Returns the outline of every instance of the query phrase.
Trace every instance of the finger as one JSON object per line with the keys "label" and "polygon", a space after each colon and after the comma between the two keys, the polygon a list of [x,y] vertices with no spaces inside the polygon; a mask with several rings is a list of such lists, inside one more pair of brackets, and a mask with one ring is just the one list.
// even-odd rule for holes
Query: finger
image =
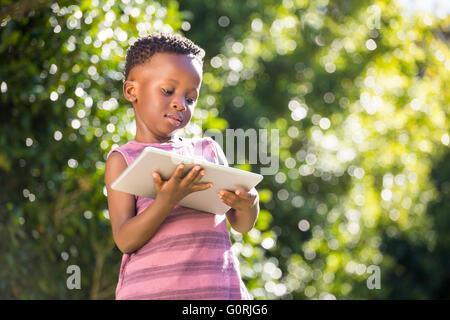
{"label": "finger", "polygon": [[159,190],[160,185],[162,184],[162,180],[159,174],[155,171],[153,172],[153,176],[155,187],[157,187]]}
{"label": "finger", "polygon": [[213,183],[209,182],[211,183],[202,183],[193,185],[191,189],[191,192],[195,192],[205,190],[211,187],[212,187]]}
{"label": "finger", "polygon": [[233,192],[231,192],[227,190],[222,189],[219,193],[218,195],[220,196],[218,197],[222,196],[226,196],[227,198],[232,197],[236,197],[235,193]]}
{"label": "finger", "polygon": [[197,175],[195,177],[193,181],[194,184],[195,182],[195,184],[201,180],[205,174],[205,170],[203,169],[201,169]]}
{"label": "finger", "polygon": [[176,168],[171,178],[178,180],[183,178],[182,177],[184,167],[184,163],[180,163]]}
{"label": "finger", "polygon": [[239,189],[235,191],[235,193],[238,197],[246,200],[251,198],[252,195],[250,194],[246,191],[241,189]]}
{"label": "finger", "polygon": [[239,198],[248,201],[252,201],[258,196],[255,194],[253,194],[249,192],[247,192],[243,190],[236,190],[235,193],[238,197]]}
{"label": "finger", "polygon": [[190,183],[194,182],[194,181],[199,174],[201,167],[199,165],[195,165],[190,171],[186,177],[185,176],[186,182]]}
{"label": "finger", "polygon": [[157,183],[161,182],[161,178],[157,172],[155,171],[153,171],[153,176],[155,183]]}
{"label": "finger", "polygon": [[238,206],[245,206],[249,205],[254,202],[253,194],[248,197],[244,194],[245,197],[239,196],[241,195],[236,195],[236,192],[231,192],[224,190],[222,190],[219,194],[219,198],[226,204],[234,208]]}
{"label": "finger", "polygon": [[237,200],[238,198],[238,196],[231,192],[225,190],[221,190],[218,195],[222,200],[225,200],[229,202],[233,202]]}
{"label": "finger", "polygon": [[233,207],[235,202],[232,200],[227,196],[221,196],[221,201],[225,204],[231,207]]}

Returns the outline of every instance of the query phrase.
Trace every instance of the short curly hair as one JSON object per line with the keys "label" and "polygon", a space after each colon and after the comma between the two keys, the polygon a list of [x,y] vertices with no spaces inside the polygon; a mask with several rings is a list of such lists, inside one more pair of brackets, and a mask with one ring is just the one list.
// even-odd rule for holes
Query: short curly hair
{"label": "short curly hair", "polygon": [[180,35],[167,33],[157,33],[139,38],[132,46],[130,46],[127,52],[124,74],[124,81],[126,81],[131,70],[134,66],[147,62],[155,53],[162,52],[182,54],[192,55],[196,59],[203,65],[203,59],[205,55],[205,51],[190,40]]}

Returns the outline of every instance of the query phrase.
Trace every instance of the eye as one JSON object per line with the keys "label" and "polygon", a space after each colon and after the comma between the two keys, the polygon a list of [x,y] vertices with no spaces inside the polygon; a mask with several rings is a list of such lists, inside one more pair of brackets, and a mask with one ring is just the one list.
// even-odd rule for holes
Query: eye
{"label": "eye", "polygon": [[186,100],[188,104],[193,104],[195,101],[195,99],[187,98]]}
{"label": "eye", "polygon": [[172,90],[168,90],[164,88],[162,88],[162,92],[166,95],[170,95],[174,92]]}

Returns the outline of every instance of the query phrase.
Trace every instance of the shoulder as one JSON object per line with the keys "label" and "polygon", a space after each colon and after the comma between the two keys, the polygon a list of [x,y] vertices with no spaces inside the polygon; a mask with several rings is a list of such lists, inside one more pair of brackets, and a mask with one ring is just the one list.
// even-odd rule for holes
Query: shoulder
{"label": "shoulder", "polygon": [[205,137],[196,137],[191,139],[192,144],[198,144],[203,146],[204,147],[211,147],[215,148],[218,146],[220,146],[214,139],[208,136],[203,136]]}
{"label": "shoulder", "polygon": [[207,136],[196,136],[186,140],[189,141],[193,144],[202,143],[210,143],[212,139],[211,137]]}
{"label": "shoulder", "polygon": [[114,156],[114,158],[118,158],[122,157],[125,162],[128,167],[136,155],[134,154],[137,152],[142,151],[143,147],[134,145],[131,141],[120,146],[117,146],[110,150],[107,156],[107,163],[108,161],[109,157]]}
{"label": "shoulder", "polygon": [[126,169],[128,165],[124,156],[119,152],[115,152],[113,151],[118,151],[117,148],[116,148],[109,153],[106,161],[105,170],[105,183],[106,181],[108,186],[110,184],[107,182],[111,182]]}
{"label": "shoulder", "polygon": [[190,139],[189,140],[189,144],[193,146],[195,150],[203,150],[201,151],[211,150],[211,151],[216,149],[215,141],[210,137],[205,136],[207,137],[194,137]]}
{"label": "shoulder", "polygon": [[123,150],[118,150],[118,148],[111,150],[107,158],[106,163],[113,164],[122,164],[126,166],[127,166],[126,160],[120,151],[122,151]]}
{"label": "shoulder", "polygon": [[193,155],[200,156],[204,159],[210,162],[220,164],[224,164],[222,154],[222,150],[219,144],[212,138],[208,136],[204,136],[200,137],[197,136],[189,139],[190,143],[193,148]]}
{"label": "shoulder", "polygon": [[105,180],[115,179],[119,175],[128,167],[130,159],[129,154],[127,147],[130,143],[126,143],[126,144],[116,147],[110,150],[107,156],[105,167]]}
{"label": "shoulder", "polygon": [[226,157],[223,151],[221,144],[217,142],[217,141],[210,137],[203,137],[202,141],[204,148],[209,149],[210,149],[215,159],[215,162],[220,164],[223,165],[228,166],[228,162]]}

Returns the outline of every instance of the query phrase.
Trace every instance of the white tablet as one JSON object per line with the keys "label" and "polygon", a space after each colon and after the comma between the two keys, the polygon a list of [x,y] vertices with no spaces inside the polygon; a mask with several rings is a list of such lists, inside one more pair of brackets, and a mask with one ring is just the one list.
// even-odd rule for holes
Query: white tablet
{"label": "white tablet", "polygon": [[238,189],[244,189],[248,191],[262,181],[263,177],[262,175],[238,169],[212,163],[199,158],[191,157],[180,155],[153,147],[147,146],[143,151],[122,173],[111,185],[112,189],[124,192],[131,194],[154,199],[156,195],[156,191],[154,187],[153,171],[156,170],[164,180],[168,180],[171,176],[179,163],[184,162],[183,177],[197,163],[205,170],[205,174],[199,182],[200,183],[212,182],[213,186],[205,190],[191,193],[180,201],[177,205],[217,214],[225,214],[231,207],[224,204],[218,196],[218,193],[223,189],[233,192]]}

